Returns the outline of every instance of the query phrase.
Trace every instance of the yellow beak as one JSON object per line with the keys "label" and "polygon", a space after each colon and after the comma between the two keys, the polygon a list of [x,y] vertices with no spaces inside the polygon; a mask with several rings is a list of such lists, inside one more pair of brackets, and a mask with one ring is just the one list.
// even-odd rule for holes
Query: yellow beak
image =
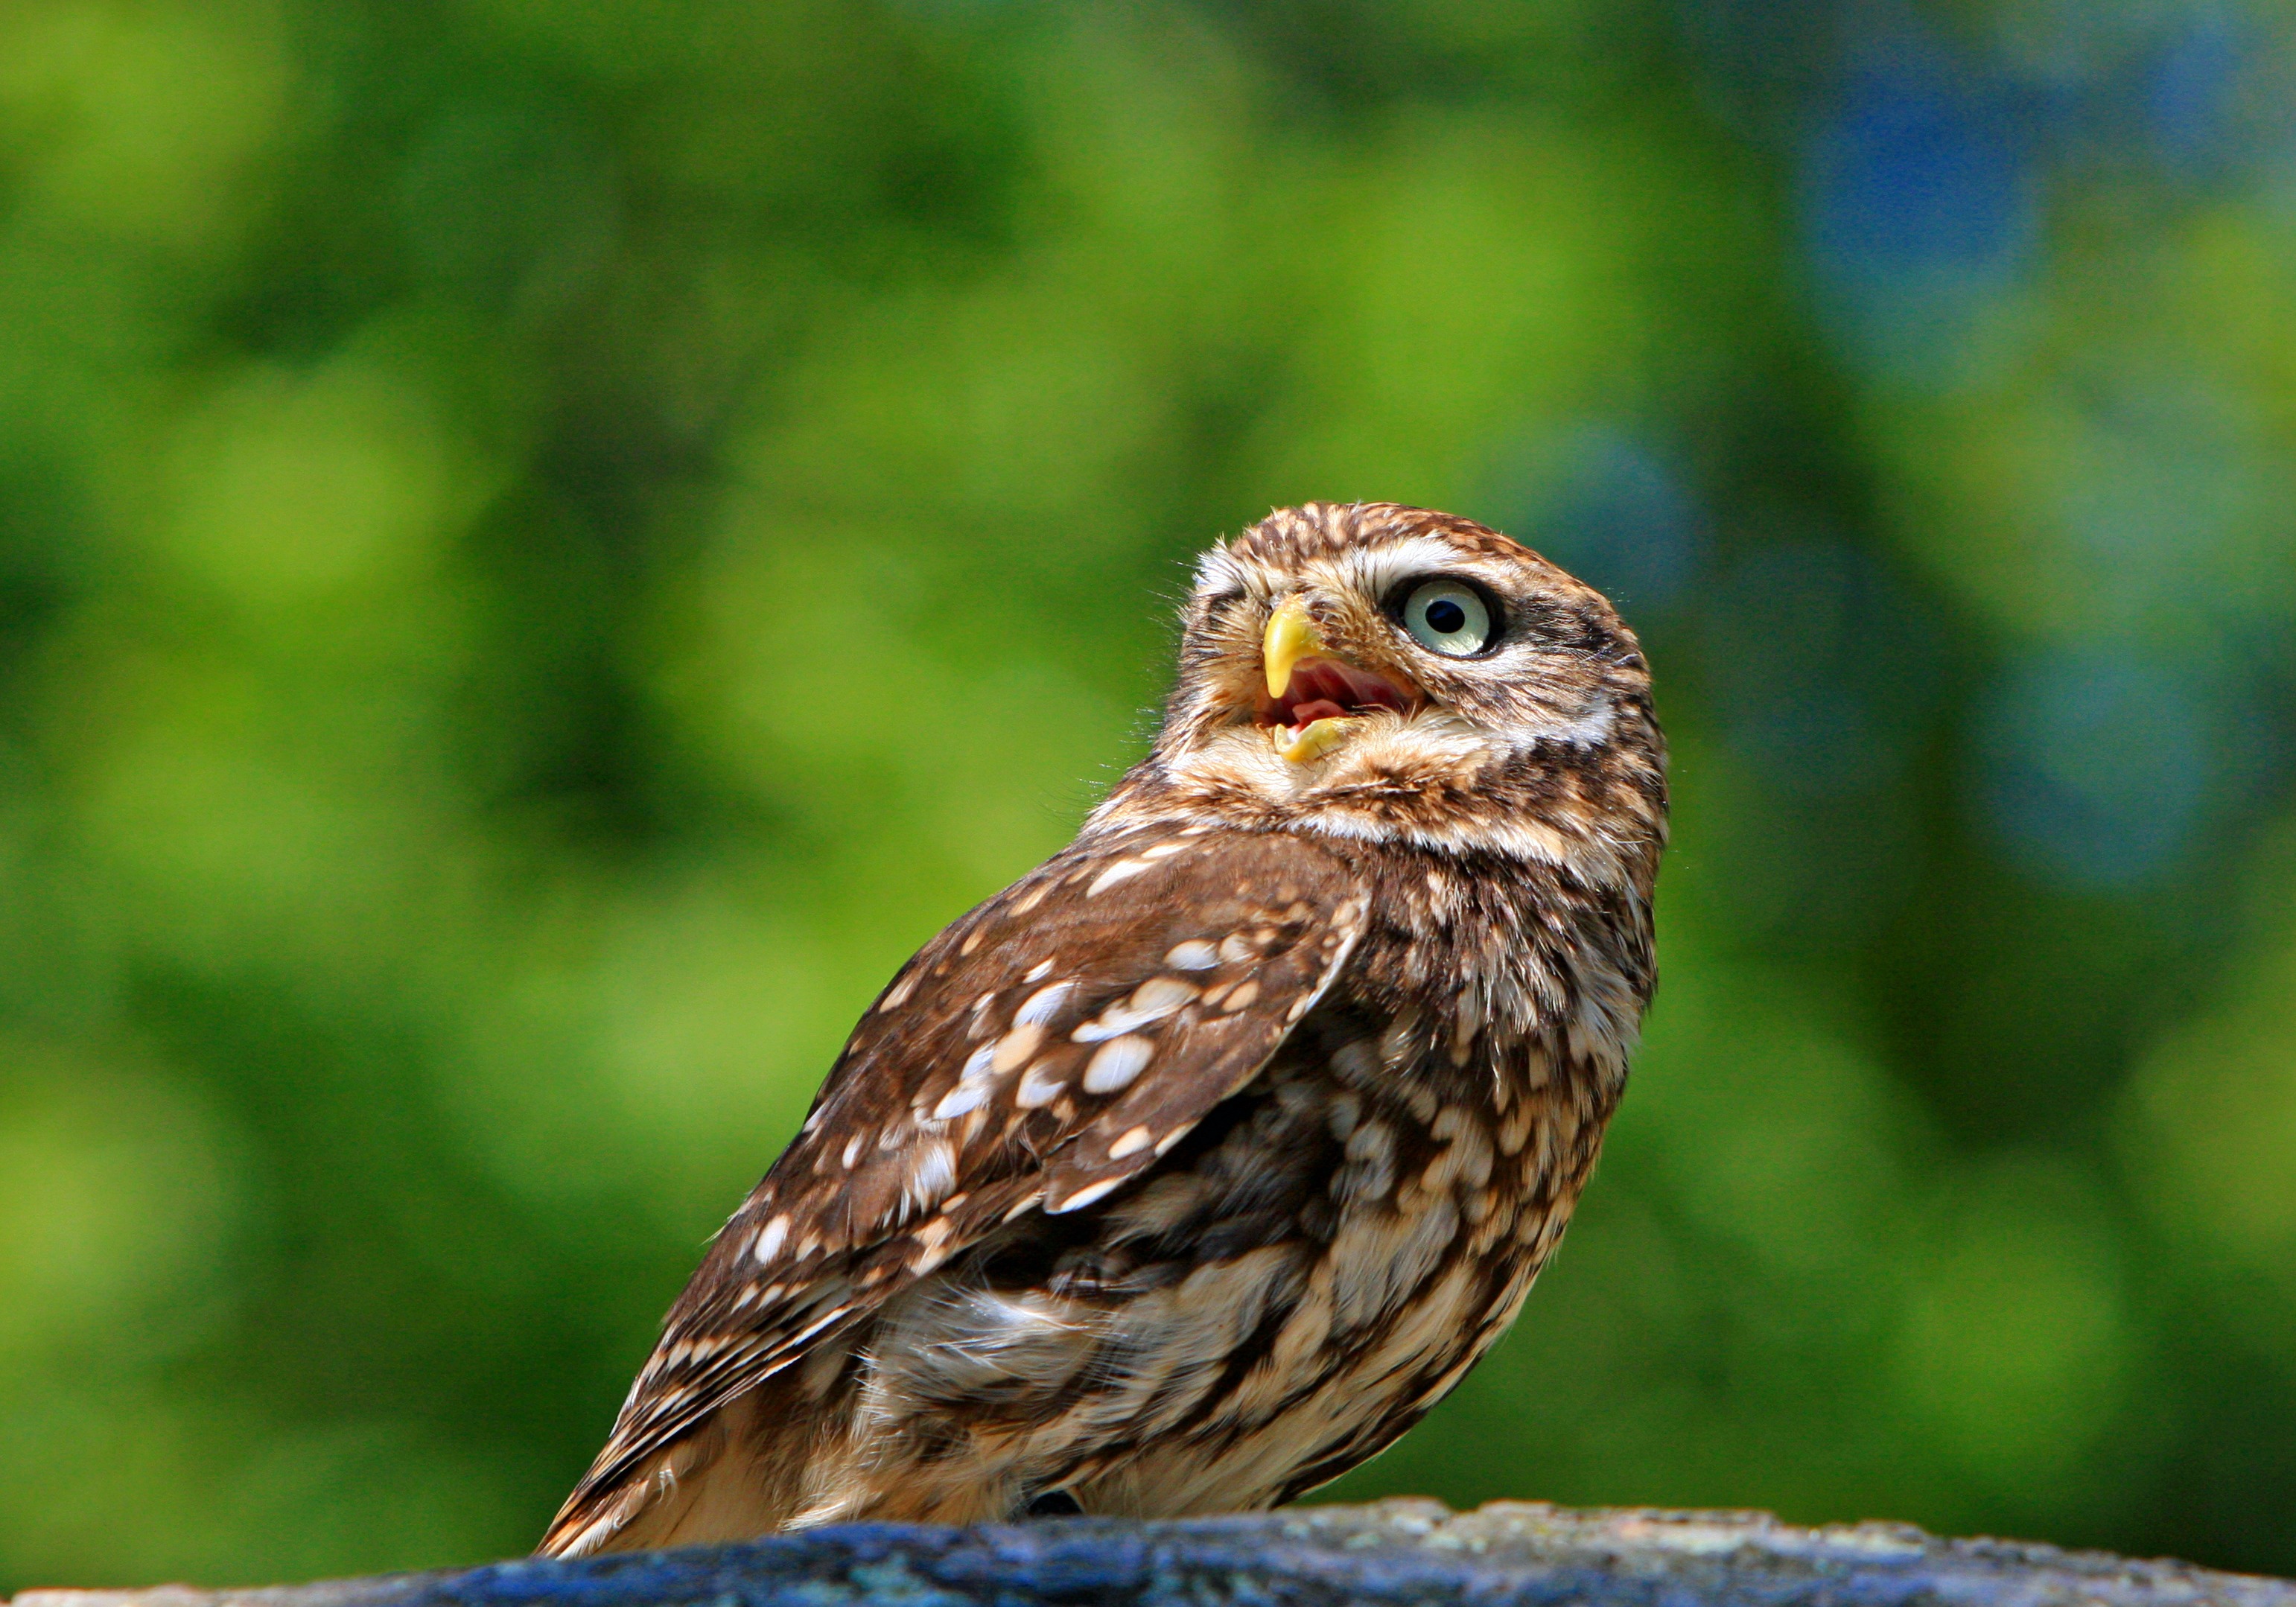
{"label": "yellow beak", "polygon": [[[1313,624],[1305,601],[1295,593],[1285,598],[1270,617],[1263,639],[1263,661],[1268,694],[1280,699],[1287,690],[1294,667],[1301,660],[1324,654],[1327,650]],[[1279,755],[1293,763],[1307,764],[1336,746],[1350,721],[1341,717],[1325,717],[1297,732],[1279,726],[1271,730],[1271,738]]]}
{"label": "yellow beak", "polygon": [[1322,653],[1325,647],[1314,627],[1306,603],[1297,593],[1286,597],[1269,618],[1263,641],[1263,660],[1268,695],[1282,698],[1288,686],[1293,667],[1301,660]]}

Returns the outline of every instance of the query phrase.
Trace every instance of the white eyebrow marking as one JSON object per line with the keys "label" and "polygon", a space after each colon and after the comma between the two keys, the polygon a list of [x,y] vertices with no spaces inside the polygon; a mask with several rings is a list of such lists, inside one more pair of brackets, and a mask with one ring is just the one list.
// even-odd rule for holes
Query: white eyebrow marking
{"label": "white eyebrow marking", "polygon": [[1470,575],[1495,586],[1495,578],[1479,559],[1453,543],[1438,537],[1422,535],[1366,551],[1350,553],[1348,562],[1356,582],[1373,602],[1383,602],[1388,592],[1399,581],[1415,575],[1438,572]]}
{"label": "white eyebrow marking", "polygon": [[1234,560],[1224,544],[1218,544],[1205,552],[1199,560],[1195,569],[1194,586],[1198,592],[1218,591],[1241,583],[1243,578]]}

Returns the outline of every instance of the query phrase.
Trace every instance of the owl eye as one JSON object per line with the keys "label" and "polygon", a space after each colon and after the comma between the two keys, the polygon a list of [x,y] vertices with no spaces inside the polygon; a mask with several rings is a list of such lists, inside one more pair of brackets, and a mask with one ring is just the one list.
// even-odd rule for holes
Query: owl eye
{"label": "owl eye", "polygon": [[1402,626],[1416,642],[1433,652],[1451,657],[1471,657],[1489,646],[1497,635],[1491,608],[1480,593],[1457,580],[1432,578],[1408,585],[1399,612]]}

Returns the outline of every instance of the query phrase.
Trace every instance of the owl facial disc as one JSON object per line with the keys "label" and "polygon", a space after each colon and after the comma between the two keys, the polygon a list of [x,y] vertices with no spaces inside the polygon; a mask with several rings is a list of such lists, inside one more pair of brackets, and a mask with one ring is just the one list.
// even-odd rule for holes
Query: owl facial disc
{"label": "owl facial disc", "polygon": [[1275,751],[1286,760],[1304,764],[1322,756],[1341,742],[1356,717],[1380,709],[1412,714],[1423,701],[1420,694],[1386,676],[1332,656],[1316,629],[1304,599],[1294,592],[1273,611],[1264,635],[1262,651],[1267,694],[1259,712],[1258,723],[1269,729]]}

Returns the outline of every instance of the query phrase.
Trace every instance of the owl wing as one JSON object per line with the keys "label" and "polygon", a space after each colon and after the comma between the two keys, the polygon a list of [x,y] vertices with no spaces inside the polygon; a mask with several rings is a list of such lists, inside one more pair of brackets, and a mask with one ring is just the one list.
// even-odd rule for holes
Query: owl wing
{"label": "owl wing", "polygon": [[1140,832],[1070,849],[946,929],[903,968],[857,1027],[798,1136],[724,1228],[666,1320],[663,1338],[635,1382],[608,1443],[552,1527],[544,1551],[586,1548],[600,1521],[619,1528],[625,1485],[710,1414],[1006,1222],[1036,1209],[1056,1215],[1090,1206],[1138,1175],[1257,1073],[1341,971],[1364,927],[1367,900],[1359,875],[1329,850],[1299,836],[1183,829]]}

